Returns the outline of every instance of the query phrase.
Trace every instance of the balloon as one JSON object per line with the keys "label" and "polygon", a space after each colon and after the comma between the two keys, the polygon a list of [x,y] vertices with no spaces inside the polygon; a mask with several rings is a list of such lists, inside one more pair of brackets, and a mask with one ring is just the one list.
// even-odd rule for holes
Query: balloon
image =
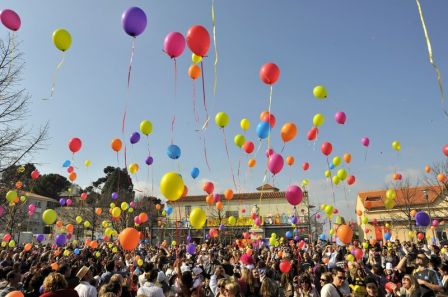
{"label": "balloon", "polygon": [[447,144],[443,146],[442,151],[444,154],[444,155],[448,157],[448,144]]}
{"label": "balloon", "polygon": [[13,31],[16,31],[20,29],[21,25],[21,20],[19,15],[14,11],[10,9],[5,9],[1,11],[0,12],[0,19],[3,25],[9,29]]}
{"label": "balloon", "polygon": [[342,181],[346,179],[348,174],[347,173],[345,169],[342,168],[338,170],[337,175]]}
{"label": "balloon", "polygon": [[140,134],[137,132],[135,132],[131,134],[130,141],[131,144],[135,144],[139,142],[140,138]]}
{"label": "balloon", "polygon": [[196,167],[194,167],[191,171],[191,176],[194,180],[195,179],[199,176],[200,170]]}
{"label": "balloon", "polygon": [[126,202],[122,202],[120,206],[121,210],[125,211],[129,208],[129,204]]}
{"label": "balloon", "polygon": [[82,140],[76,137],[70,139],[68,145],[71,152],[74,153],[78,152],[81,149],[82,145]]}
{"label": "balloon", "polygon": [[114,200],[118,199],[119,196],[118,193],[114,192],[111,194],[111,198]]}
{"label": "balloon", "polygon": [[120,216],[122,212],[120,208],[116,206],[117,207],[112,208],[112,212],[111,213],[114,218],[116,218],[120,217]]}
{"label": "balloon", "polygon": [[436,227],[439,226],[439,221],[436,219],[435,218],[432,222],[432,226]]}
{"label": "balloon", "polygon": [[250,128],[250,122],[247,118],[243,118],[240,122],[240,125],[243,130],[246,131]]}
{"label": "balloon", "polygon": [[186,248],[187,253],[191,254],[189,255],[194,255],[196,252],[196,245],[193,243],[189,243]]}
{"label": "balloon", "polygon": [[335,166],[339,166],[341,163],[341,158],[339,156],[335,156],[332,161],[332,164]]}
{"label": "balloon", "polygon": [[213,205],[215,203],[214,198],[212,194],[208,194],[210,195],[207,195],[206,199],[206,203],[209,205]]}
{"label": "balloon", "polygon": [[331,154],[332,150],[332,144],[328,142],[324,142],[323,144],[322,142],[321,149],[322,153],[327,156]]}
{"label": "balloon", "polygon": [[342,125],[345,124],[346,120],[346,114],[343,112],[337,112],[335,115],[335,120],[337,123]]}
{"label": "balloon", "polygon": [[216,202],[216,206],[215,204],[217,210],[222,210],[224,206],[222,202],[220,201]]}
{"label": "balloon", "polygon": [[52,224],[56,221],[57,217],[57,212],[52,209],[46,209],[42,214],[42,218],[43,222],[47,225],[51,225]]}
{"label": "balloon", "polygon": [[74,167],[73,166],[69,166],[67,169],[67,170],[68,173],[72,173],[74,171]]}
{"label": "balloon", "polygon": [[166,211],[167,215],[171,215],[173,211],[173,207],[169,206],[166,208]]}
{"label": "balloon", "polygon": [[291,237],[293,236],[291,231],[287,231],[285,234],[285,237],[289,238],[293,238]]}
{"label": "balloon", "polygon": [[224,196],[226,200],[231,200],[233,198],[234,194],[232,190],[230,189],[226,189],[224,192]]}
{"label": "balloon", "polygon": [[274,153],[274,154],[271,155],[268,161],[268,168],[271,173],[275,175],[276,174],[280,172],[282,170],[284,163],[283,157],[279,154]]}
{"label": "balloon", "polygon": [[70,160],[66,160],[66,162],[65,160],[62,166],[63,167],[65,168],[70,166],[71,163]]}
{"label": "balloon", "polygon": [[133,250],[138,246],[140,237],[140,232],[133,228],[127,227],[129,228],[126,228],[122,231],[121,232],[118,237],[120,244],[123,249],[128,251]]}
{"label": "balloon", "polygon": [[388,189],[386,192],[386,198],[389,199],[395,199],[396,197],[396,191],[393,189]]}
{"label": "balloon", "polygon": [[356,180],[355,176],[351,175],[350,174],[347,178],[347,184],[350,185],[354,184]]}
{"label": "balloon", "polygon": [[413,210],[410,211],[410,213],[411,217],[415,217],[415,216],[417,212],[417,211],[413,209]]}
{"label": "balloon", "polygon": [[85,162],[84,160],[84,164],[87,168],[88,167],[91,165],[91,161],[90,160],[86,160]]}
{"label": "balloon", "polygon": [[209,194],[213,193],[214,189],[214,184],[211,182],[205,182],[202,187],[203,190],[208,194]]}
{"label": "balloon", "polygon": [[179,159],[181,155],[181,151],[180,147],[174,144],[172,144],[168,147],[167,152],[167,154],[170,159]]}
{"label": "balloon", "polygon": [[237,221],[237,220],[234,216],[230,216],[228,219],[228,223],[231,225],[235,225]]}
{"label": "balloon", "polygon": [[253,152],[255,147],[254,146],[253,142],[249,141],[246,141],[243,146],[244,151],[248,154],[252,153]]}
{"label": "balloon", "polygon": [[69,206],[73,204],[71,203],[73,203],[71,199],[67,199],[66,201],[66,205]]}
{"label": "balloon", "polygon": [[190,214],[190,222],[191,226],[198,230],[202,229],[206,221],[206,215],[204,211],[200,208],[193,208],[192,212]]}
{"label": "balloon", "polygon": [[80,196],[81,200],[86,200],[88,196],[87,193],[83,192]]}
{"label": "balloon", "polygon": [[326,235],[324,234],[320,234],[319,239],[319,240],[324,241],[326,240]]}
{"label": "balloon", "polygon": [[307,139],[310,141],[315,140],[318,134],[318,132],[319,132],[317,127],[314,127],[310,129],[307,134]]}
{"label": "balloon", "polygon": [[271,85],[275,84],[278,79],[280,75],[280,70],[278,66],[276,64],[272,63],[265,63],[261,68],[259,74],[260,80],[266,84]]}
{"label": "balloon", "polygon": [[177,173],[173,172],[167,172],[162,178],[160,182],[160,190],[163,195],[170,201],[174,201],[178,200],[182,196],[184,189],[184,183],[181,176]]}
{"label": "balloon", "polygon": [[145,213],[143,212],[138,215],[140,216],[138,216],[141,223],[144,223],[148,221],[148,215]]}
{"label": "balloon", "polygon": [[319,114],[314,115],[313,120],[313,124],[315,127],[319,127],[320,126],[324,123],[325,119],[325,118],[322,114],[318,113]]}
{"label": "balloon", "polygon": [[184,36],[180,33],[178,32],[172,32],[168,33],[164,40],[163,51],[171,58],[175,58],[180,56],[183,52],[186,44]]}
{"label": "balloon", "polygon": [[291,269],[292,266],[290,262],[286,260],[284,260],[280,262],[279,268],[282,273],[288,273]]}
{"label": "balloon", "polygon": [[201,62],[202,61],[202,57],[197,55],[193,53],[192,54],[192,62],[195,64],[197,64]]}
{"label": "balloon", "polygon": [[339,184],[341,180],[339,176],[336,175],[332,177],[332,180],[333,184],[337,185]]}
{"label": "balloon", "polygon": [[366,147],[368,147],[370,143],[370,141],[368,137],[365,137],[361,138],[361,144]]}
{"label": "balloon", "polygon": [[239,134],[237,134],[236,136],[235,134],[234,141],[235,145],[240,148],[244,145],[245,141],[245,137],[243,135]]}
{"label": "balloon", "polygon": [[66,235],[64,234],[60,234],[56,237],[55,242],[55,244],[59,247],[61,247],[65,245],[66,241]]}
{"label": "balloon", "polygon": [[401,147],[401,145],[399,141],[393,141],[392,144],[392,148],[397,151],[400,151]]}
{"label": "balloon", "polygon": [[229,122],[229,118],[227,114],[223,112],[218,112],[215,117],[215,122],[217,126],[221,128],[225,128],[228,124]]}
{"label": "balloon", "polygon": [[85,220],[84,225],[85,228],[89,228],[91,225],[92,224],[88,221],[86,221]]}
{"label": "balloon", "polygon": [[132,174],[133,174],[137,173],[139,169],[139,165],[136,163],[131,163],[128,168],[129,172]]}
{"label": "balloon", "polygon": [[123,12],[122,17],[122,26],[125,32],[130,36],[135,37],[143,33],[146,27],[147,23],[147,18],[145,12],[141,8],[137,7],[131,7]]}
{"label": "balloon", "polygon": [[304,162],[302,165],[302,169],[305,171],[309,169],[310,166],[308,162]]}
{"label": "balloon", "polygon": [[343,156],[344,161],[348,164],[350,163],[352,158],[351,154],[347,153],[346,152]]}
{"label": "balloon", "polygon": [[334,164],[330,164],[329,167],[330,170],[332,170],[336,167],[335,166]]}
{"label": "balloon", "polygon": [[331,171],[330,170],[326,170],[324,173],[325,177],[329,178],[330,176],[331,178]]}
{"label": "balloon", "polygon": [[3,241],[8,241],[13,237],[8,233],[3,236]]}
{"label": "balloon", "polygon": [[72,234],[74,230],[74,226],[71,224],[67,224],[66,229],[67,232],[71,234],[71,232]]}
{"label": "balloon", "polygon": [[367,216],[363,215],[365,216],[362,216],[361,220],[362,224],[366,225],[366,223],[367,225],[369,221]]}
{"label": "balloon", "polygon": [[308,179],[304,179],[303,178],[302,183],[303,186],[307,186],[309,184],[309,180]]}
{"label": "balloon", "polygon": [[254,159],[249,159],[248,162],[248,167],[250,167],[251,168],[256,166],[256,160]]}
{"label": "balloon", "polygon": [[269,158],[274,154],[274,150],[272,149],[267,149],[265,154],[267,158]]}
{"label": "balloon", "polygon": [[201,70],[199,66],[195,65],[191,65],[189,68],[188,73],[190,78],[192,78],[194,80],[200,77],[201,73]]}
{"label": "balloon", "polygon": [[12,202],[17,196],[17,192],[15,191],[11,191],[13,190],[9,191],[8,191],[6,195],[6,199],[8,202]]}
{"label": "balloon", "polygon": [[20,291],[13,291],[9,292],[9,293],[4,296],[6,297],[24,297],[24,294]]}
{"label": "balloon", "polygon": [[427,165],[425,167],[425,171],[426,173],[430,173],[431,171],[431,167]]}
{"label": "balloon", "polygon": [[145,160],[145,164],[149,165],[148,166],[152,165],[154,160],[152,156],[148,156]]}
{"label": "balloon", "polygon": [[207,30],[207,29],[200,25],[195,25],[190,28],[187,33],[186,36],[187,45],[192,52],[198,56],[202,57],[206,56],[210,46],[210,36]]}
{"label": "balloon", "polygon": [[423,240],[424,238],[424,234],[422,233],[418,233],[417,237],[419,241],[420,240]]}
{"label": "balloon", "polygon": [[286,161],[287,165],[292,166],[294,164],[295,160],[293,156],[287,156]]}
{"label": "balloon", "polygon": [[363,255],[363,253],[362,249],[358,248],[355,248],[353,254],[356,259],[357,260],[358,260],[362,259]]}
{"label": "balloon", "polygon": [[265,122],[260,122],[257,126],[256,131],[257,135],[260,139],[264,139],[268,137],[270,129],[269,123]]}
{"label": "balloon", "polygon": [[66,199],[62,198],[59,199],[59,203],[62,207],[63,206],[66,204]]}
{"label": "balloon", "polygon": [[297,134],[297,129],[295,124],[293,123],[285,123],[281,129],[281,137],[284,142],[288,142],[295,138],[295,137]]}
{"label": "balloon", "polygon": [[437,176],[437,180],[442,183],[445,183],[447,179],[446,175],[442,173],[439,173]]}
{"label": "balloon", "polygon": [[324,86],[320,85],[319,85],[315,87],[314,87],[313,91],[313,95],[317,98],[319,99],[323,99],[327,98],[327,92]]}
{"label": "balloon", "polygon": [[43,242],[41,241],[45,240],[45,236],[43,234],[39,234],[36,236],[36,240],[39,242]]}
{"label": "balloon", "polygon": [[345,244],[349,244],[351,242],[353,235],[353,231],[348,225],[342,224],[344,225],[340,225],[337,230],[337,236],[341,242]]}
{"label": "balloon", "polygon": [[262,112],[262,114],[261,121],[269,123],[270,127],[273,128],[275,126],[276,120],[275,116],[273,114],[266,111],[267,112]]}
{"label": "balloon", "polygon": [[141,120],[140,126],[139,128],[141,133],[142,133],[146,136],[147,136],[152,133],[152,129],[153,129],[152,123],[148,120],[143,120],[142,122]]}
{"label": "balloon", "polygon": [[287,190],[285,195],[287,200],[291,205],[295,206],[301,203],[301,202],[303,198],[303,193],[300,187],[295,185],[290,185]]}
{"label": "balloon", "polygon": [[430,218],[428,214],[423,211],[419,211],[415,216],[416,225],[418,226],[425,227],[430,225]]}
{"label": "balloon", "polygon": [[120,139],[116,138],[114,138],[111,143],[111,147],[115,152],[119,152],[121,150],[122,146],[122,141]]}
{"label": "balloon", "polygon": [[52,38],[53,42],[57,49],[58,49],[64,52],[70,48],[72,41],[71,35],[70,34],[67,30],[63,29],[56,29],[53,33]]}
{"label": "balloon", "polygon": [[39,178],[40,174],[38,170],[36,169],[37,170],[33,170],[31,173],[31,177],[32,179],[36,179]]}

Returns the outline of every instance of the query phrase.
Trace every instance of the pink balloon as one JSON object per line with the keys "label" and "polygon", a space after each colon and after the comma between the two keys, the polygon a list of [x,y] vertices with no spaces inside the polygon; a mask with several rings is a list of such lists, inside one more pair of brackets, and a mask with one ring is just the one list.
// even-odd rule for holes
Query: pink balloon
{"label": "pink balloon", "polygon": [[135,216],[134,219],[134,223],[139,225],[141,222],[139,216]]}
{"label": "pink balloon", "polygon": [[260,218],[257,217],[254,222],[256,226],[260,226],[261,225],[261,221]]}
{"label": "pink balloon", "polygon": [[130,202],[130,207],[133,208],[135,208],[135,202],[133,201]]}
{"label": "pink balloon", "polygon": [[21,24],[21,20],[19,16],[15,11],[9,9],[5,9],[0,12],[0,19],[3,25],[9,29],[13,31],[17,31],[20,28]]}
{"label": "pink balloon", "polygon": [[286,198],[289,203],[294,206],[300,204],[303,198],[303,193],[300,187],[296,185],[290,185],[287,190],[286,193]]}
{"label": "pink balloon", "polygon": [[267,149],[265,154],[268,159],[272,154],[274,154],[274,150],[272,149]]}
{"label": "pink balloon", "polygon": [[321,216],[318,212],[318,214],[316,214],[316,218],[319,219],[321,218]]}
{"label": "pink balloon", "polygon": [[175,58],[181,55],[183,52],[185,48],[186,42],[184,37],[181,33],[177,32],[169,32],[165,38],[164,42],[163,51],[171,58]]}
{"label": "pink balloon", "polygon": [[216,193],[214,195],[213,193],[213,198],[215,203],[221,201],[221,197],[220,194]]}
{"label": "pink balloon", "polygon": [[68,206],[72,205],[72,200],[71,199],[67,199],[66,201],[66,205]]}
{"label": "pink balloon", "polygon": [[342,125],[345,124],[346,118],[346,114],[343,112],[337,112],[335,115],[335,120],[337,123]]}
{"label": "pink balloon", "polygon": [[273,153],[270,157],[268,163],[268,168],[273,175],[274,173],[274,175],[280,172],[282,169],[284,165],[284,161],[282,156],[279,154]]}
{"label": "pink balloon", "polygon": [[29,211],[28,212],[28,216],[31,217],[34,213],[35,212]]}
{"label": "pink balloon", "polygon": [[32,204],[31,203],[28,207],[28,209],[30,212],[34,212],[36,208],[36,205]]}
{"label": "pink balloon", "polygon": [[355,256],[356,260],[358,260],[362,259],[363,255],[363,253],[362,249],[358,248],[355,248],[353,254]]}
{"label": "pink balloon", "polygon": [[361,140],[362,145],[365,145],[363,146],[368,147],[370,143],[370,141],[368,137],[363,137]]}

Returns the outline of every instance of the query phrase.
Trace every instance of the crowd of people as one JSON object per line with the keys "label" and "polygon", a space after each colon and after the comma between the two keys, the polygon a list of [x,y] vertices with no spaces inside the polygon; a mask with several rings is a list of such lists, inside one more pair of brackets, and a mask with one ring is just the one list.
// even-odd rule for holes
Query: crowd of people
{"label": "crowd of people", "polygon": [[[187,245],[183,244],[171,247],[150,245],[143,242],[133,251],[112,251],[105,242],[95,250],[85,246],[79,253],[63,253],[45,245],[35,245],[27,251],[20,247],[3,249],[0,253],[0,296],[53,297],[61,296],[100,297],[136,296],[141,297],[185,296],[230,297],[238,296],[257,297],[279,296],[292,297],[399,296],[407,297],[448,295],[448,245],[430,245],[422,243],[401,243],[397,240],[383,245],[354,242],[350,245],[343,246],[319,240],[315,242],[298,245],[296,241],[284,242],[276,247],[262,246],[248,248],[235,244],[225,245],[218,242],[198,243],[196,251],[192,254],[187,253]],[[353,254],[354,249],[363,251]]]}

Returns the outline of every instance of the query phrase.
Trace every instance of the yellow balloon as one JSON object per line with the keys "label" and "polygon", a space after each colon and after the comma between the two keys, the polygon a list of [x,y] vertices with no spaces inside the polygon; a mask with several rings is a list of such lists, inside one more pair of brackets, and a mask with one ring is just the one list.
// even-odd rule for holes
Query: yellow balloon
{"label": "yellow balloon", "polygon": [[8,245],[10,248],[14,248],[16,246],[16,242],[14,240],[10,240],[8,244]]}
{"label": "yellow balloon", "polygon": [[335,208],[331,205],[325,205],[324,210],[324,212],[328,215],[332,214],[334,209]]}
{"label": "yellow balloon", "polygon": [[102,227],[105,228],[108,226],[108,223],[105,219],[102,223]]}
{"label": "yellow balloon", "polygon": [[117,253],[118,250],[117,247],[113,247],[112,250],[113,253]]}
{"label": "yellow balloon", "polygon": [[110,203],[110,208],[112,208],[116,207],[115,203],[111,202],[113,203]]}
{"label": "yellow balloon", "polygon": [[57,212],[52,209],[48,209],[44,211],[42,215],[42,219],[45,224],[50,225],[54,223],[56,221],[57,217]]}
{"label": "yellow balloon", "polygon": [[321,126],[324,122],[325,121],[325,117],[322,114],[318,113],[319,114],[315,114],[313,118],[313,125],[317,127]]}
{"label": "yellow balloon", "polygon": [[395,199],[396,197],[396,191],[393,189],[388,189],[386,192],[386,199]]}
{"label": "yellow balloon", "polygon": [[230,216],[228,219],[228,223],[231,225],[235,225],[237,221],[235,217],[234,216]]}
{"label": "yellow balloon", "polygon": [[351,254],[349,254],[346,256],[346,260],[349,262],[353,262],[355,259],[353,255]]}
{"label": "yellow balloon", "polygon": [[114,230],[110,228],[106,228],[105,232],[103,233],[107,236],[110,237],[112,235],[113,231]]}
{"label": "yellow balloon", "polygon": [[396,203],[394,199],[386,199],[384,203],[385,208],[387,209],[391,209],[395,207]]}
{"label": "yellow balloon", "polygon": [[330,176],[331,178],[331,171],[330,170],[326,170],[324,173],[325,177],[329,178]]}
{"label": "yellow balloon", "polygon": [[75,219],[76,223],[79,224],[83,221],[83,218],[81,216],[77,216]]}
{"label": "yellow balloon", "polygon": [[223,112],[220,112],[216,114],[215,118],[215,122],[217,126],[221,128],[225,128],[228,124],[229,122],[229,118],[227,114]]}
{"label": "yellow balloon", "polygon": [[413,231],[409,231],[408,234],[408,235],[410,239],[414,238],[415,235]]}
{"label": "yellow balloon", "polygon": [[128,207],[128,212],[131,213],[133,213],[134,209],[130,207],[129,209]]}
{"label": "yellow balloon", "polygon": [[397,151],[400,151],[401,147],[401,145],[399,141],[393,141],[392,144],[392,148]]}
{"label": "yellow balloon", "polygon": [[91,165],[91,161],[90,160],[86,160],[84,163],[85,166],[88,167]]}
{"label": "yellow balloon", "polygon": [[142,266],[144,262],[142,259],[138,259],[137,264],[139,265],[137,266]]}
{"label": "yellow balloon", "polygon": [[321,99],[326,99],[327,97],[327,92],[324,86],[321,85],[317,85],[313,90],[313,94],[316,98]]}
{"label": "yellow balloon", "polygon": [[337,185],[339,184],[341,180],[339,176],[336,175],[332,177],[333,184]]}
{"label": "yellow balloon", "polygon": [[341,158],[339,156],[335,156],[332,161],[333,165],[336,167],[340,165],[341,163]]}
{"label": "yellow balloon", "polygon": [[98,259],[101,255],[101,254],[98,250],[95,254],[95,255]]}
{"label": "yellow balloon", "polygon": [[247,118],[243,118],[240,122],[240,125],[243,130],[246,131],[250,128],[250,122]]}
{"label": "yellow balloon", "polygon": [[206,213],[200,208],[195,208],[191,211],[190,216],[190,223],[195,229],[200,230],[204,225],[206,221]]}
{"label": "yellow balloon", "polygon": [[195,64],[197,64],[201,62],[202,61],[202,57],[197,55],[193,53],[192,56],[192,62]]}
{"label": "yellow balloon", "polygon": [[70,251],[68,250],[64,250],[63,255],[65,256],[69,256],[70,255]]}
{"label": "yellow balloon", "polygon": [[148,135],[152,133],[152,131],[153,127],[151,122],[147,120],[143,120],[140,124],[140,130],[143,134],[147,136]]}
{"label": "yellow balloon", "polygon": [[389,228],[390,226],[389,222],[388,224],[387,222],[385,225],[386,228]]}
{"label": "yellow balloon", "polygon": [[85,228],[89,228],[91,225],[92,224],[88,221],[86,221],[85,220],[84,225]]}
{"label": "yellow balloon", "polygon": [[334,229],[331,229],[329,232],[330,235],[333,236],[335,232]]}
{"label": "yellow balloon", "polygon": [[121,210],[125,211],[129,208],[129,204],[126,202],[122,202],[121,205]]}
{"label": "yellow balloon", "polygon": [[369,221],[367,216],[363,216],[362,219],[362,224],[365,224],[363,225],[368,224]]}
{"label": "yellow balloon", "polygon": [[179,199],[182,195],[184,191],[184,183],[180,174],[173,172],[167,172],[162,178],[160,182],[160,190],[163,195],[170,201],[175,201]]}
{"label": "yellow balloon", "polygon": [[132,174],[133,174],[137,173],[139,169],[139,165],[136,163],[131,163],[128,168],[129,172]]}
{"label": "yellow balloon", "polygon": [[12,191],[8,191],[6,195],[6,199],[9,203],[10,202],[14,201],[17,196],[18,196],[16,191],[10,190]]}
{"label": "yellow balloon", "polygon": [[342,179],[342,181],[346,179],[348,174],[347,173],[345,169],[342,168],[338,170],[337,175],[338,176],[341,181]]}
{"label": "yellow balloon", "polygon": [[7,243],[8,242],[2,241],[1,246],[2,247],[6,247]]}
{"label": "yellow balloon", "polygon": [[309,185],[309,180],[307,179],[303,179],[302,181],[302,185],[305,186]]}
{"label": "yellow balloon", "polygon": [[112,215],[113,217],[118,218],[121,214],[121,209],[118,207],[114,207],[112,210]]}
{"label": "yellow balloon", "polygon": [[239,134],[237,134],[236,136],[235,134],[234,141],[235,145],[239,147],[240,148],[244,145],[245,141],[245,137],[243,135]]}
{"label": "yellow balloon", "polygon": [[67,30],[63,29],[58,29],[53,32],[53,37],[52,35],[53,42],[57,49],[62,50],[60,51],[65,51],[69,49],[71,45],[72,39],[70,34]]}

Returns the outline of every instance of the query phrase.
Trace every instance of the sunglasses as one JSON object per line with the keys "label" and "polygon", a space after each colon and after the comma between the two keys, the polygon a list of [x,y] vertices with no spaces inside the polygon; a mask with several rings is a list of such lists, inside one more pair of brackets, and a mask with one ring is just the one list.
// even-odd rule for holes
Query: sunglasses
{"label": "sunglasses", "polygon": [[340,280],[344,280],[347,278],[345,276],[341,276],[337,275],[337,276]]}
{"label": "sunglasses", "polygon": [[326,279],[320,279],[321,282],[326,282]]}

